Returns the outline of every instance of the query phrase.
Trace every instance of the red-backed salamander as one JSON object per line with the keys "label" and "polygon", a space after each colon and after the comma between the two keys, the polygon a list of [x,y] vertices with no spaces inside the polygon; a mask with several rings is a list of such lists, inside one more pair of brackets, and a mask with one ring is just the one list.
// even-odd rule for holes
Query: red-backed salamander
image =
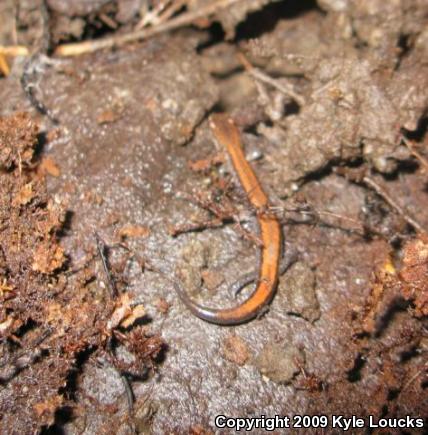
{"label": "red-backed salamander", "polygon": [[217,141],[225,147],[242,186],[245,191],[249,201],[256,211],[262,244],[260,266],[256,289],[245,301],[235,307],[216,309],[203,306],[192,300],[176,281],[175,288],[182,301],[194,315],[208,322],[221,325],[230,325],[242,323],[257,317],[273,298],[278,280],[282,245],[282,235],[281,226],[276,216],[268,211],[269,203],[267,196],[263,190],[252,168],[246,159],[242,146],[239,130],[231,118],[225,114],[215,114],[210,117],[210,126]]}

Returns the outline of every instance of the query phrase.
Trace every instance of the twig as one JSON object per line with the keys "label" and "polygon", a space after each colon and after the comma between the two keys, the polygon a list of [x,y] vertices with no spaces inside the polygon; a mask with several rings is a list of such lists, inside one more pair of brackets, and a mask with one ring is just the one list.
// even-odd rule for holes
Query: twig
{"label": "twig", "polygon": [[[272,212],[281,213],[284,220],[283,224],[289,223],[298,224],[318,224],[334,228],[340,229],[347,232],[354,233],[362,237],[366,236],[367,231],[373,233],[377,233],[374,229],[366,227],[364,224],[357,220],[340,214],[323,210],[319,210],[309,204],[305,204],[301,207],[288,208],[280,206],[269,207]],[[321,216],[327,216],[338,220],[348,222],[356,227],[351,227],[342,226],[339,224],[335,225],[325,220],[321,220]],[[312,219],[311,221],[298,221],[291,217],[286,217],[286,213],[294,213],[308,217]]]}
{"label": "twig", "polygon": [[321,215],[330,216],[337,219],[347,221],[354,224],[360,228],[364,225],[359,221],[355,219],[343,215],[328,211],[322,210],[318,210],[307,204],[304,205],[308,208],[305,209],[297,207],[295,208],[288,208],[277,206],[269,207],[274,212],[294,212],[299,214],[306,215],[314,217],[317,217]]}
{"label": "twig", "polygon": [[8,382],[22,370],[28,367],[35,362],[38,358],[42,356],[42,350],[40,346],[44,340],[45,341],[51,334],[52,330],[48,328],[39,335],[30,345],[28,349],[23,350],[13,357],[12,361],[5,363],[0,364],[0,384]]}
{"label": "twig", "polygon": [[29,55],[29,51],[27,47],[21,45],[5,46],[1,46],[0,44],[0,54],[2,54],[6,56],[14,57],[21,56],[27,56]]}
{"label": "twig", "polygon": [[405,221],[420,233],[427,234],[426,230],[413,218],[385,191],[385,189],[375,182],[372,178],[367,176],[363,177],[363,181],[367,186],[371,188],[391,206],[395,210],[402,216]]}
{"label": "twig", "polygon": [[171,5],[171,0],[164,3],[161,2],[151,10],[146,10],[142,18],[136,27],[136,30],[139,30],[148,26],[149,25],[155,26],[166,21],[179,10],[188,3],[188,0],[174,0]]}
{"label": "twig", "polygon": [[152,27],[146,28],[122,35],[116,35],[111,37],[98,40],[87,41],[80,43],[65,44],[57,47],[54,54],[60,56],[75,56],[96,51],[102,49],[116,47],[135,41],[148,38],[164,32],[176,29],[190,24],[198,19],[212,15],[218,11],[227,8],[231,5],[244,0],[218,0],[195,11],[191,11],[180,15],[168,21]]}
{"label": "twig", "polygon": [[253,66],[248,60],[242,53],[237,53],[238,58],[250,76],[251,76],[255,79],[268,84],[280,91],[282,93],[293,98],[299,105],[303,106],[305,103],[305,98],[294,91],[291,85],[286,86],[278,81],[278,80],[271,77],[259,69]]}
{"label": "twig", "polygon": [[134,400],[134,394],[131,387],[130,383],[126,375],[122,374],[119,372],[124,389],[125,390],[129,414],[133,413],[132,412]]}
{"label": "twig", "polygon": [[135,429],[135,424],[132,418],[133,407],[134,403],[134,395],[131,384],[129,380],[126,375],[122,373],[120,369],[115,365],[116,358],[112,349],[109,349],[109,353],[107,353],[106,357],[100,358],[96,361],[102,365],[110,367],[116,374],[120,379],[122,383],[127,403],[127,408],[128,414],[130,418],[130,422],[132,426],[132,433],[137,433]]}
{"label": "twig", "polygon": [[0,55],[0,71],[6,78],[10,73],[10,68],[5,57],[1,52]]}
{"label": "twig", "polygon": [[10,68],[6,58],[8,57],[25,56],[29,54],[27,48],[23,46],[7,46],[9,47],[0,46],[0,71],[6,78],[10,73]]}
{"label": "twig", "polygon": [[159,23],[165,22],[167,20],[177,12],[189,2],[189,0],[177,0],[173,2],[173,3],[170,7],[161,12],[159,16]]}
{"label": "twig", "polygon": [[189,223],[173,226],[169,227],[169,233],[172,237],[176,237],[182,234],[192,232],[196,232],[204,230],[210,228],[219,228],[224,226],[225,224],[224,220],[218,219],[209,220]]}
{"label": "twig", "polygon": [[406,383],[402,388],[400,393],[402,393],[419,377],[422,373],[428,369],[428,363],[425,363],[424,368],[421,369],[416,372]]}
{"label": "twig", "polygon": [[135,30],[139,30],[146,27],[150,25],[154,25],[159,24],[159,17],[162,12],[167,8],[170,3],[170,0],[161,1],[150,5],[149,1],[145,0],[142,4],[140,10],[140,14],[141,18],[135,27]]}
{"label": "twig", "polygon": [[118,293],[115,283],[114,277],[111,274],[107,259],[104,252],[105,250],[105,244],[101,239],[97,232],[94,232],[94,234],[96,241],[98,253],[102,261],[104,271],[106,275],[108,284],[111,294],[113,298],[117,297]]}
{"label": "twig", "polygon": [[181,225],[169,227],[169,234],[174,237],[184,233],[199,231],[211,228],[219,228],[225,225],[233,222],[236,224],[234,228],[242,237],[260,247],[263,246],[262,242],[259,237],[242,227],[239,213],[230,201],[225,201],[222,203],[217,203],[209,199],[205,199],[201,195],[197,194],[193,197],[187,194],[182,196],[186,199],[212,214],[215,218],[188,223]]}

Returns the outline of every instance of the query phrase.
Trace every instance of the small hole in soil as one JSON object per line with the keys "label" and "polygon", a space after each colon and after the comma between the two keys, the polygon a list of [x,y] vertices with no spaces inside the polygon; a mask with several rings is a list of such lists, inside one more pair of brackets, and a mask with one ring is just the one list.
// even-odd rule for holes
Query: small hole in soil
{"label": "small hole in soil", "polygon": [[285,105],[285,111],[284,111],[286,115],[294,115],[299,113],[300,111],[300,106],[294,100],[289,102]]}
{"label": "small hole in soil", "polygon": [[357,355],[359,356],[355,359],[354,366],[347,374],[347,378],[349,382],[354,383],[360,381],[362,377],[361,375],[361,371],[364,366],[365,366],[366,362],[362,355]]}
{"label": "small hole in soil", "polygon": [[112,34],[115,30],[98,16],[102,14],[111,19],[114,23],[115,21],[116,8],[112,5],[110,5],[114,7],[107,7],[100,10],[98,15],[91,14],[85,17],[85,26],[83,34],[81,37],[82,40],[91,39],[97,39]]}
{"label": "small hole in soil", "polygon": [[412,140],[417,142],[421,141],[424,137],[427,131],[428,127],[428,117],[424,117],[419,120],[417,127],[414,131],[407,130],[403,128],[402,131],[403,134],[407,139]]}
{"label": "small hole in soil", "polygon": [[75,392],[77,391],[78,377],[80,374],[82,368],[89,358],[91,354],[95,351],[95,348],[89,348],[79,352],[76,356],[76,363],[74,369],[70,370],[66,378],[66,382],[64,387],[59,389],[59,393],[64,395],[68,400],[76,401]]}
{"label": "small hole in soil", "polygon": [[337,163],[332,160],[323,167],[318,170],[312,172],[308,174],[304,177],[304,182],[307,183],[313,181],[318,181],[326,177],[332,173],[334,165]]}
{"label": "small hole in soil", "polygon": [[197,51],[198,53],[202,51],[207,48],[212,46],[223,41],[225,37],[225,33],[220,23],[216,22],[215,22],[205,31],[207,31],[209,35],[206,41],[202,42],[201,44],[197,46]]}
{"label": "small hole in soil", "polygon": [[39,132],[41,133],[37,134],[37,142],[34,148],[34,157],[36,158],[40,157],[41,154],[47,142],[46,132]]}
{"label": "small hole in soil", "polygon": [[20,338],[23,338],[25,334],[32,330],[38,326],[37,322],[36,322],[31,318],[15,332],[14,335]]}
{"label": "small hole in soil", "polygon": [[417,347],[413,347],[413,348],[407,351],[404,351],[400,356],[401,361],[402,363],[406,362],[415,357],[419,355],[419,353]]}
{"label": "small hole in soil", "polygon": [[387,405],[383,405],[380,415],[380,419],[381,418],[385,417],[388,413],[389,410]]}
{"label": "small hole in soil", "polygon": [[58,230],[56,235],[60,238],[66,236],[71,230],[73,217],[75,213],[71,210],[67,210],[64,215],[64,219],[61,226]]}
{"label": "small hole in soil", "polygon": [[400,392],[400,390],[398,389],[391,389],[388,393],[387,399],[388,401],[392,401],[396,399],[398,396]]}
{"label": "small hole in soil", "polygon": [[388,326],[393,320],[397,313],[407,310],[409,303],[402,298],[398,297],[391,301],[391,302],[385,313],[381,316],[377,323],[375,337],[379,338]]}
{"label": "small hole in soil", "polygon": [[237,26],[236,37],[236,41],[260,37],[262,34],[273,30],[277,23],[283,19],[290,19],[295,18],[311,10],[317,10],[321,11],[314,0],[287,0],[289,1],[275,2],[271,3],[262,9],[249,14],[246,20]]}
{"label": "small hole in soil", "polygon": [[390,240],[390,244],[391,246],[394,250],[396,252],[400,251],[403,245],[403,241],[401,237],[397,236],[395,237],[394,237]]}
{"label": "small hole in soil", "polygon": [[55,413],[55,421],[53,425],[47,428],[47,427],[42,428],[40,435],[64,435],[65,433],[64,429],[62,426],[73,419],[73,411],[71,407],[66,406],[59,409]]}
{"label": "small hole in soil", "polygon": [[401,160],[397,162],[396,163],[396,168],[393,172],[385,174],[382,174],[385,180],[391,181],[398,180],[399,176],[403,174],[411,174],[415,172],[419,167],[419,163],[412,158],[405,160]]}
{"label": "small hole in soil", "polygon": [[402,51],[402,55],[406,54],[409,51],[410,47],[410,35],[406,34],[401,34],[398,39],[397,43],[397,47]]}

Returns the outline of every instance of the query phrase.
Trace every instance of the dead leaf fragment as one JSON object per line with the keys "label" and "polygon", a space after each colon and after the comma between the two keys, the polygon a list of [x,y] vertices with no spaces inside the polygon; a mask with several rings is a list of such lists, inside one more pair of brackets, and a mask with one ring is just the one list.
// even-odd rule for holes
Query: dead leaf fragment
{"label": "dead leaf fragment", "polygon": [[33,189],[31,181],[30,183],[25,184],[20,190],[12,202],[12,205],[16,207],[16,206],[25,205],[29,203],[32,200],[34,196]]}
{"label": "dead leaf fragment", "polygon": [[7,319],[0,323],[0,333],[3,334],[12,326],[14,320],[13,317],[8,317]]}
{"label": "dead leaf fragment", "polygon": [[210,169],[214,166],[218,165],[224,162],[224,156],[222,153],[218,153],[214,155],[204,159],[201,159],[193,161],[189,161],[188,164],[189,169],[196,172],[204,172]]}
{"label": "dead leaf fragment", "polygon": [[107,124],[115,122],[120,119],[122,118],[123,114],[124,108],[122,104],[118,102],[118,103],[113,104],[113,107],[102,111],[103,112],[99,113],[96,120],[99,125]]}
{"label": "dead leaf fragment", "polygon": [[204,270],[201,272],[201,276],[203,280],[206,287],[210,290],[214,290],[220,286],[224,281],[224,277],[218,272],[210,270]]}
{"label": "dead leaf fragment", "polygon": [[111,123],[118,119],[117,115],[112,111],[111,110],[107,110],[102,112],[97,116],[97,123],[100,124],[106,124]]}
{"label": "dead leaf fragment", "polygon": [[65,260],[64,251],[62,247],[56,244],[50,244],[47,242],[42,242],[36,249],[32,266],[33,270],[46,274],[50,274],[59,268],[63,265]]}
{"label": "dead leaf fragment", "polygon": [[39,130],[37,125],[30,117],[27,113],[18,113],[13,116],[5,117],[0,117],[0,168],[9,169],[13,167],[24,167],[29,165],[32,159],[34,151],[34,146],[37,141],[37,134]]}
{"label": "dead leaf fragment", "polygon": [[43,158],[40,164],[39,169],[42,174],[48,174],[54,177],[59,177],[60,175],[60,170],[58,166],[52,158],[48,156],[48,157]]}
{"label": "dead leaf fragment", "polygon": [[119,234],[120,238],[130,238],[147,237],[150,233],[149,229],[146,227],[140,226],[138,225],[126,224],[119,230]]}
{"label": "dead leaf fragment", "polygon": [[37,403],[32,406],[39,419],[43,421],[43,425],[51,426],[54,422],[56,410],[62,405],[63,401],[63,397],[61,395],[57,395],[47,399],[46,401]]}
{"label": "dead leaf fragment", "polygon": [[127,328],[131,326],[135,323],[137,319],[142,318],[146,314],[144,306],[140,304],[133,307],[130,314],[125,318],[121,321],[120,325],[125,328]]}
{"label": "dead leaf fragment", "polygon": [[114,329],[120,325],[124,327],[128,327],[132,325],[138,319],[145,315],[145,310],[142,304],[134,305],[128,293],[122,293],[119,297],[116,303],[116,307],[113,312],[110,319],[107,324],[107,329],[110,330]]}
{"label": "dead leaf fragment", "polygon": [[166,314],[168,311],[170,307],[170,304],[163,298],[158,298],[155,302],[156,309],[162,314]]}
{"label": "dead leaf fragment", "polygon": [[201,425],[195,425],[190,428],[190,435],[214,435],[214,432],[207,428]]}

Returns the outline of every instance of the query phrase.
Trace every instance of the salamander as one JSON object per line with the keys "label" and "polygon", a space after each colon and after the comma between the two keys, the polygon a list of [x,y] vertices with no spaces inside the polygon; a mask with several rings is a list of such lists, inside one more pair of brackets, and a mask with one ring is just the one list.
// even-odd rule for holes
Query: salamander
{"label": "salamander", "polygon": [[282,235],[281,226],[277,217],[268,211],[269,203],[268,198],[261,186],[252,168],[246,159],[242,146],[239,130],[231,118],[225,114],[213,114],[210,118],[210,126],[217,142],[226,149],[236,173],[250,203],[255,208],[260,232],[260,238],[262,242],[259,273],[256,287],[252,294],[243,302],[231,308],[222,308],[218,309],[206,307],[192,300],[180,285],[175,281],[175,288],[180,298],[183,302],[194,315],[208,322],[221,325],[232,325],[242,323],[257,317],[266,306],[271,302],[277,286],[282,246]]}

